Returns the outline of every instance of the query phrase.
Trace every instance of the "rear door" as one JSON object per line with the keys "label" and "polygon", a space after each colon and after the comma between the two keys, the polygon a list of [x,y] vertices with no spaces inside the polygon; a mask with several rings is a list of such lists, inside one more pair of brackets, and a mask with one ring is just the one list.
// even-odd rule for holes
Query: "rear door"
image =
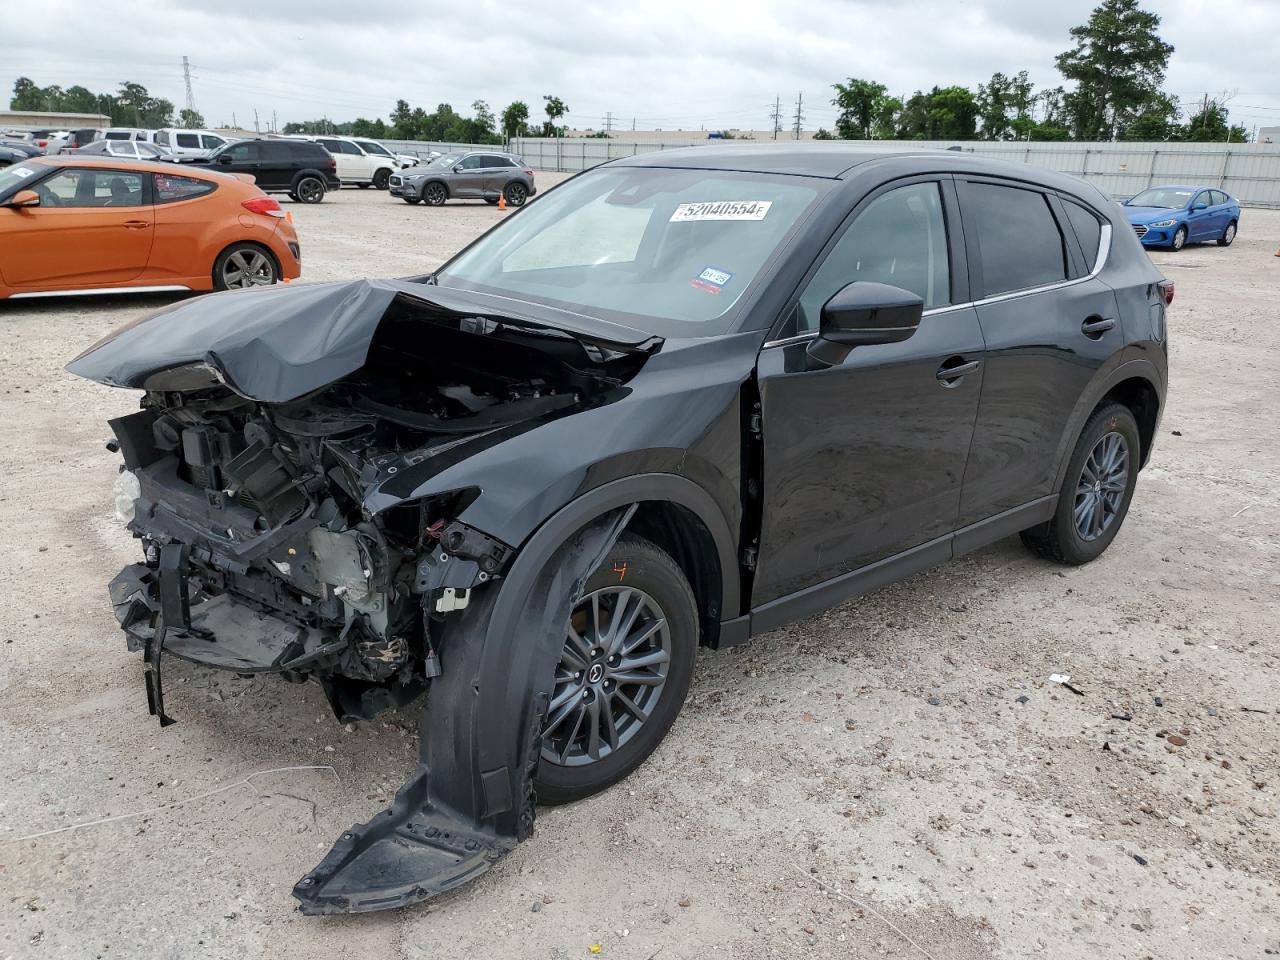
{"label": "rear door", "polygon": [[488,197],[495,197],[501,194],[506,184],[516,172],[513,162],[507,158],[500,155],[485,155],[483,190],[484,195]]}
{"label": "rear door", "polygon": [[219,251],[209,249],[207,239],[210,227],[222,220],[230,220],[239,212],[238,207],[222,205],[219,212],[219,202],[206,199],[216,192],[218,184],[206,180],[182,175],[182,168],[175,166],[174,171],[151,174],[155,238],[145,276],[159,285],[194,278],[211,278],[214,258]]}
{"label": "rear door", "polygon": [[1100,263],[1099,248],[1109,247],[1111,227],[1082,205],[1053,196],[1036,187],[1009,181],[957,177],[977,313],[986,345],[981,404],[964,481],[959,522],[963,527],[1054,494],[1060,445],[1074,406],[1100,366],[1124,344],[1115,293],[1094,274]]}
{"label": "rear door", "polygon": [[17,289],[44,290],[78,287],[108,286],[137,279],[146,267],[153,240],[153,216],[146,173],[97,167],[90,169],[64,168],[33,187],[42,200],[39,206],[13,210],[0,237],[0,249],[6,284]]}

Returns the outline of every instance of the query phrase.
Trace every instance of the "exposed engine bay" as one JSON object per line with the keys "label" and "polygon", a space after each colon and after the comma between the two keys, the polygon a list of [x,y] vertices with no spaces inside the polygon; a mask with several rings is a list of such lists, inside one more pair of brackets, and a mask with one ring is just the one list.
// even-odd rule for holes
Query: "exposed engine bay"
{"label": "exposed engine bay", "polygon": [[291,680],[319,679],[340,719],[362,718],[414,698],[440,670],[437,637],[440,620],[470,604],[471,592],[502,576],[514,548],[452,519],[479,490],[465,489],[426,499],[370,498],[402,472],[457,462],[471,450],[608,399],[644,362],[643,355],[612,351],[555,330],[533,330],[397,296],[382,316],[360,369],[303,396],[281,403],[264,403],[237,393],[212,363],[187,364],[148,375],[140,412],[111,422],[125,463],[117,496],[143,549],[143,562],[127,567],[111,585],[112,599],[131,648],[145,650],[150,709],[168,723],[159,671],[161,653],[244,674],[274,671]]}

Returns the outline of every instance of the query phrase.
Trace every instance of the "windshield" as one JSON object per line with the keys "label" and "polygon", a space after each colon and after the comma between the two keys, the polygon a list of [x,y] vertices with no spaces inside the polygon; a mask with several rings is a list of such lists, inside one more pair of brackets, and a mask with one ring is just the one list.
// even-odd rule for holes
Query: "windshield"
{"label": "windshield", "polygon": [[356,143],[368,153],[389,157],[393,156],[383,145],[369,141],[356,141]]}
{"label": "windshield", "polygon": [[439,284],[552,304],[665,336],[692,337],[716,335],[730,329],[733,309],[822,192],[830,188],[827,182],[797,177],[717,171],[612,166],[582,175],[558,187],[463,252],[436,275]]}
{"label": "windshield", "polygon": [[455,154],[447,154],[435,158],[424,164],[424,166],[439,167],[451,166],[460,160],[461,155]]}
{"label": "windshield", "polygon": [[1131,199],[1127,205],[1176,209],[1184,208],[1191,199],[1195,191],[1191,190],[1171,188],[1153,188],[1142,192]]}

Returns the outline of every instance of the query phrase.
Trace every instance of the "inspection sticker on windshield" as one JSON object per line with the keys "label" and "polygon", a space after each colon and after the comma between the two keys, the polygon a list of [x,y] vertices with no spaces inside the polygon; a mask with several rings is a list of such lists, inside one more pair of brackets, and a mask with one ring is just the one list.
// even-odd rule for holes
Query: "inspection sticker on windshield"
{"label": "inspection sticker on windshield", "polygon": [[756,221],[763,220],[771,207],[771,201],[716,201],[678,204],[668,222],[723,221]]}
{"label": "inspection sticker on windshield", "polygon": [[723,288],[733,278],[733,273],[712,267],[707,267],[695,278],[690,281],[691,285],[710,293],[719,294]]}
{"label": "inspection sticker on windshield", "polygon": [[35,171],[29,168],[18,166],[20,167],[12,167],[9,172],[17,176],[25,178],[31,176]]}

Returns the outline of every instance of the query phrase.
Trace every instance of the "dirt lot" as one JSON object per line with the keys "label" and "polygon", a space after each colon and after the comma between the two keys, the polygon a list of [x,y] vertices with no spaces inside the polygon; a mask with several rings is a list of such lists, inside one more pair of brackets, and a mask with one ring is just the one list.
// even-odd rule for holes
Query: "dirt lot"
{"label": "dirt lot", "polygon": [[[1280,449],[1276,425],[1280,410],[1280,212],[1246,211],[1237,244],[1153,255],[1178,288],[1171,319],[1173,388],[1152,463],[1142,476],[1126,527],[1105,557],[1084,569],[1061,569],[1030,556],[1015,539],[732,651],[701,656],[691,698],[667,743],[631,780],[588,802],[540,812],[536,835],[479,882],[417,909],[351,918],[307,919],[294,912],[289,890],[342,829],[382,808],[415,760],[413,711],[354,728],[335,725],[318,687],[211,675],[172,661],[165,676],[176,725],[162,731],[146,714],[140,660],[127,653],[106,602],[104,585],[135,549],[109,512],[116,457],[103,450],[107,418],[135,408],[135,396],[73,379],[62,365],[105,332],[170,300],[138,297],[0,305],[0,446],[7,462],[0,490],[0,739],[0,956],[97,958],[488,957],[601,958],[934,957],[1250,958],[1280,953]],[[429,268],[504,214],[482,204],[413,208],[372,191],[344,190],[318,207],[292,207],[305,250],[305,280],[408,274]],[[317,764],[328,770],[269,774],[173,809],[19,842],[17,837],[193,798],[270,768]],[[1047,682],[1050,673],[1069,673],[1083,697]]]}

